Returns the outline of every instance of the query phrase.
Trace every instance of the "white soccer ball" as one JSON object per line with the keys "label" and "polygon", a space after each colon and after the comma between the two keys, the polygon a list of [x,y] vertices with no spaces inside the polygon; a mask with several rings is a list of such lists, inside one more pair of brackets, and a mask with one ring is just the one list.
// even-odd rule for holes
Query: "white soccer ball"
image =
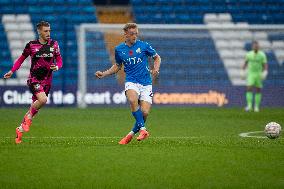
{"label": "white soccer ball", "polygon": [[275,122],[272,122],[268,123],[265,127],[265,133],[268,138],[273,139],[278,138],[280,134],[281,130],[281,128],[280,124],[279,124]]}

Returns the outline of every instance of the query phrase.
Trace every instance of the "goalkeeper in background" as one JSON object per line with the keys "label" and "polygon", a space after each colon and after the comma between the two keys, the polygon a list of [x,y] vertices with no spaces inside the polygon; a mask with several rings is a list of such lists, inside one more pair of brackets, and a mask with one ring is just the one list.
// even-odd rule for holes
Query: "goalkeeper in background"
{"label": "goalkeeper in background", "polygon": [[247,105],[245,109],[247,111],[252,111],[253,103],[253,92],[255,88],[254,103],[254,111],[259,113],[259,109],[261,101],[262,93],[261,95],[261,90],[263,86],[263,80],[265,80],[267,76],[268,72],[268,68],[267,59],[265,54],[263,51],[259,50],[259,44],[257,41],[253,41],[252,46],[252,50],[250,51],[246,54],[245,63],[243,66],[242,75],[244,78],[245,74],[244,75],[246,67],[247,69],[247,76],[246,74],[247,84],[246,99]]}

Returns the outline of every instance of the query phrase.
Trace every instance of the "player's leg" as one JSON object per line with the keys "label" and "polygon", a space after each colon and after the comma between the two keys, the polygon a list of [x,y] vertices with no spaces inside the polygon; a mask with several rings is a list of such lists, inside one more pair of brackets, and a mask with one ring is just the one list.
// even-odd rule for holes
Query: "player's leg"
{"label": "player's leg", "polygon": [[[135,124],[133,126],[132,131],[134,134],[134,135],[139,132],[140,128],[138,124],[137,123],[136,121]],[[141,102],[142,101],[138,100],[138,104],[141,108],[143,115],[144,125],[145,125],[147,117],[147,115],[145,115],[144,111],[143,113],[143,108],[141,106]]]}
{"label": "player's leg", "polygon": [[[140,91],[140,106],[143,114],[144,122],[145,122],[149,114],[151,108],[152,102],[153,93],[152,90],[152,85],[148,85],[146,86],[141,86]],[[137,138],[138,142],[139,141],[146,139],[150,135],[149,132],[146,130],[145,123],[143,128],[142,126],[140,129],[140,134]]]}
{"label": "player's leg", "polygon": [[129,143],[135,134],[136,133],[139,131],[140,127],[143,127],[144,125],[143,114],[140,108],[138,103],[139,93],[139,89],[136,84],[129,82],[128,81],[125,85],[125,94],[128,100],[132,114],[136,121],[136,123],[133,128],[128,135],[123,138],[119,143],[120,144],[125,144]]}
{"label": "player's leg", "polygon": [[[140,103],[141,110],[143,114],[144,123],[145,123],[146,120],[149,114],[151,107],[151,103],[147,102],[148,101],[141,100]],[[148,137],[149,137],[150,134],[149,133],[146,129],[145,124],[144,125],[144,127],[140,127],[140,131],[139,131],[140,133],[138,137],[137,138],[138,142],[139,141],[146,139]]]}
{"label": "player's leg", "polygon": [[247,104],[245,109],[246,111],[250,111],[252,110],[253,98],[253,90],[254,80],[254,76],[252,74],[248,74],[247,81],[246,97],[246,102]]}
{"label": "player's leg", "polygon": [[[128,144],[132,139],[136,132],[137,133],[139,131],[140,127],[139,125],[141,124],[141,118],[143,121],[143,117],[140,107],[139,109],[138,99],[138,95],[136,91],[132,89],[128,89],[125,93],[127,98],[130,105],[130,107],[132,114],[136,121],[135,125],[134,126],[130,132],[118,143],[121,144]],[[144,126],[144,121],[143,124]]]}
{"label": "player's leg", "polygon": [[28,132],[30,127],[32,123],[32,118],[38,111],[41,107],[45,105],[47,101],[47,97],[45,93],[46,92],[41,92],[32,97],[34,101],[35,97],[37,100],[36,100],[32,103],[30,108],[28,112],[26,113],[20,126],[16,128],[16,137],[15,141],[17,144],[22,142],[22,138],[23,132]]}
{"label": "player's leg", "polygon": [[262,97],[261,90],[263,86],[261,77],[259,77],[256,82],[255,89],[256,87],[254,102],[255,102],[254,106],[254,110],[255,112],[259,112],[260,108],[261,101]]}
{"label": "player's leg", "polygon": [[[138,104],[141,108],[141,110],[143,114],[144,125],[145,125],[147,118],[148,114],[145,113],[145,109],[144,111],[143,108],[141,106],[141,102],[142,101],[138,100]],[[135,134],[139,132],[140,128],[137,123],[136,121],[135,123],[132,130],[134,133]]]}
{"label": "player's leg", "polygon": [[40,108],[46,104],[47,100],[47,96],[49,92],[50,88],[50,86],[49,85],[42,87],[41,85],[37,84],[32,84],[28,86],[33,94],[33,96],[32,98],[33,102],[30,107],[28,111],[25,115],[22,122],[19,127],[16,128],[16,137],[15,141],[17,144],[22,142],[22,138],[23,132],[28,132],[30,127],[32,123],[32,119],[37,113]]}
{"label": "player's leg", "polygon": [[29,130],[29,128],[32,123],[32,118],[38,113],[39,109],[45,105],[47,101],[47,97],[45,93],[46,92],[40,92],[36,94],[35,94],[33,98],[34,99],[36,99],[31,105],[28,111],[25,115],[23,121],[21,125],[21,128],[26,132],[30,131]]}
{"label": "player's leg", "polygon": [[[31,111],[31,107],[28,112],[25,115],[22,122],[21,122],[20,126],[16,128],[16,135],[15,142],[18,144],[22,142],[23,131],[24,132],[25,132],[24,127],[27,130],[26,133],[29,129],[29,127],[23,125],[29,124],[30,126],[31,122],[30,114],[29,112]],[[35,95],[33,95],[32,98],[32,104],[37,100]]]}
{"label": "player's leg", "polygon": [[247,104],[245,109],[246,111],[250,111],[252,110],[253,98],[253,87],[251,86],[247,86],[246,95],[246,102]]}
{"label": "player's leg", "polygon": [[43,88],[34,95],[33,99],[33,103],[30,108],[29,114],[31,119],[35,116],[42,107],[47,103],[47,99],[48,99],[47,97],[49,93],[51,86],[50,84],[46,84],[48,85],[43,85]]}

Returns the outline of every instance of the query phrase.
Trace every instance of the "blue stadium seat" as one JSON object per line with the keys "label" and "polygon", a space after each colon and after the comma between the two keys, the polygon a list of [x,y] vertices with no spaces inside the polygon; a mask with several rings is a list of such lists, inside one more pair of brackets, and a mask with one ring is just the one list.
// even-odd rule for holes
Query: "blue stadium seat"
{"label": "blue stadium seat", "polygon": [[[131,0],[136,21],[139,23],[150,23],[189,24],[203,24],[203,18],[205,13],[231,13],[234,22],[247,22],[250,24],[284,24],[284,0],[269,0],[265,1],[259,0],[242,0],[238,1],[228,0],[147,0]],[[208,83],[218,84],[231,84],[212,39],[190,40],[171,39],[162,42],[154,38],[149,37],[144,40],[151,42],[152,46],[155,47],[163,58],[163,69],[160,74],[159,85],[200,85]],[[283,83],[284,79],[284,74],[280,74],[284,72],[284,66],[280,66],[273,52],[268,54],[271,75],[278,79],[275,81],[269,81],[265,82],[275,84]],[[271,40],[284,41],[284,34],[274,32],[267,37]],[[180,81],[177,77],[190,78],[194,79],[195,77],[202,78],[206,78],[202,81]],[[176,78],[171,76],[173,68],[177,74]],[[188,48],[185,49],[175,49],[179,46]],[[247,51],[249,50],[250,44],[246,44]],[[193,48],[187,47],[190,43]],[[194,75],[197,71],[200,75]],[[179,57],[176,56],[178,51]],[[197,66],[205,66],[203,68]],[[201,51],[196,51],[197,48]],[[268,77],[268,80],[273,78]]]}
{"label": "blue stadium seat", "polygon": [[[226,12],[231,13],[233,17],[235,22],[248,21],[246,22],[258,24],[262,23],[269,24],[278,24],[283,23],[283,11],[284,3],[283,1],[273,0],[262,1],[260,0],[243,0],[239,1],[219,0],[206,1],[200,0],[173,0],[169,1],[161,0],[144,0],[146,1],[138,0],[131,0],[131,1],[136,19],[139,23],[149,23],[149,21],[152,23],[163,23],[167,22],[174,23],[188,23],[199,24],[203,23],[203,17],[205,13],[222,13]],[[163,14],[159,17],[157,16],[150,20],[144,19],[146,18],[140,15],[151,14],[157,14],[156,13]],[[173,19],[173,20],[167,19],[169,20],[160,19],[165,17],[170,14],[181,15],[177,16],[177,20]],[[196,15],[199,19],[191,17],[190,22],[187,16],[191,14]]]}
{"label": "blue stadium seat", "polygon": [[[69,1],[61,0],[23,0],[0,0],[0,18],[4,14],[29,14],[34,25],[41,20],[46,20],[51,23],[52,33],[52,38],[59,41],[59,43],[64,63],[64,68],[61,73],[71,78],[63,81],[63,77],[56,76],[55,85],[65,83],[66,86],[77,86],[78,59],[77,48],[77,40],[75,26],[85,22],[96,23],[97,21],[95,13],[96,10],[91,0],[67,0]],[[1,73],[5,70],[10,69],[12,64],[11,57],[8,47],[8,43],[2,26],[0,23],[0,37],[1,41],[0,48],[0,67]]]}

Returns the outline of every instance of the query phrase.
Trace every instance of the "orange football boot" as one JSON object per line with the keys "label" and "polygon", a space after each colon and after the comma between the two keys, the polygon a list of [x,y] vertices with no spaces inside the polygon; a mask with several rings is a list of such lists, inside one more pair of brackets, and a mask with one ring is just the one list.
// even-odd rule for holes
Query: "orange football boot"
{"label": "orange football boot", "polygon": [[132,139],[134,137],[130,134],[127,135],[118,143],[122,145],[128,144]]}
{"label": "orange football boot", "polygon": [[145,130],[141,130],[138,132],[140,132],[139,136],[137,138],[138,141],[141,141],[145,139],[150,136],[149,132]]}
{"label": "orange football boot", "polygon": [[20,144],[22,141],[22,137],[23,133],[21,132],[20,132],[19,128],[16,128],[16,135],[15,142],[16,144]]}

